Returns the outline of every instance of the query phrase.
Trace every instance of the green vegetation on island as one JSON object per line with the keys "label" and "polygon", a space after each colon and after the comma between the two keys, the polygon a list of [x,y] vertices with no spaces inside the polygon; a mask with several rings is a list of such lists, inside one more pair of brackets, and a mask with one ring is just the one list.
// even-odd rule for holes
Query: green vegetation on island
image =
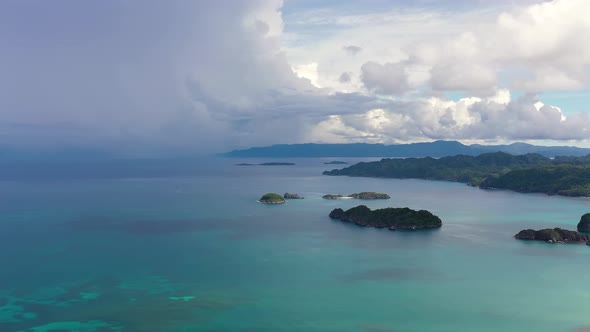
{"label": "green vegetation on island", "polygon": [[386,158],[375,162],[363,162],[338,170],[326,171],[322,174],[335,176],[340,175],[366,177],[401,178],[412,178],[461,182],[487,189],[506,189],[521,192],[531,192],[562,195],[567,196],[590,196],[590,155],[585,157],[556,157],[552,159],[536,154],[519,155],[515,156],[501,152],[483,154],[476,157],[461,155],[437,159],[428,157],[424,158],[390,159]]}
{"label": "green vegetation on island", "polygon": [[350,195],[349,196],[356,199],[370,200],[375,199],[389,199],[390,197],[389,195],[384,193],[370,192],[362,192],[358,193],[354,193]]}
{"label": "green vegetation on island", "polygon": [[442,226],[442,222],[440,218],[425,210],[418,211],[407,208],[388,208],[371,210],[364,205],[360,205],[345,211],[339,208],[333,210],[329,216],[330,218],[352,223],[362,226],[381,228],[387,228],[391,230],[404,229],[410,230],[432,228],[438,228]]}
{"label": "green vegetation on island", "polygon": [[529,193],[531,192],[544,193],[552,195],[573,196],[577,197],[584,196],[590,196],[590,166],[557,165],[526,169],[512,170],[497,176],[490,176],[480,183],[481,188],[507,189],[519,192]]}
{"label": "green vegetation on island", "polygon": [[264,195],[259,199],[259,202],[263,203],[272,204],[276,204],[285,203],[285,199],[280,195],[275,193],[268,193]]}
{"label": "green vegetation on island", "polygon": [[348,164],[348,162],[340,161],[332,161],[328,162],[324,162],[324,164],[329,165],[343,165]]}

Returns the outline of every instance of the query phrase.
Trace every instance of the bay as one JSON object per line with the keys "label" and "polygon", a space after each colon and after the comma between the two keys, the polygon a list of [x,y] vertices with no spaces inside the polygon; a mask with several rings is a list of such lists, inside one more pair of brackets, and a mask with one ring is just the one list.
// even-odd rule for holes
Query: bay
{"label": "bay", "polygon": [[[590,199],[480,190],[458,183],[412,180],[339,177],[322,176],[321,171],[335,167],[322,163],[331,159],[304,158],[280,161],[295,162],[296,166],[233,166],[243,160],[227,159],[202,159],[178,171],[178,165],[143,173],[108,171],[88,165],[84,171],[70,172],[63,169],[59,176],[4,178],[0,186],[0,331],[444,331],[589,331],[590,321],[586,312],[590,302],[585,276],[590,274],[589,247],[582,245],[556,245],[518,241],[512,236],[524,228],[560,227],[574,229],[581,215],[590,211]],[[373,209],[391,206],[430,210],[444,221],[441,230],[399,232],[359,227],[331,220],[328,215],[333,208],[349,208],[362,203]],[[389,193],[389,201],[321,200],[322,194],[348,194],[362,190]],[[265,192],[298,193],[306,198],[279,205],[264,205],[256,201]],[[247,160],[255,164],[269,160]],[[343,159],[354,163],[361,159]]]}

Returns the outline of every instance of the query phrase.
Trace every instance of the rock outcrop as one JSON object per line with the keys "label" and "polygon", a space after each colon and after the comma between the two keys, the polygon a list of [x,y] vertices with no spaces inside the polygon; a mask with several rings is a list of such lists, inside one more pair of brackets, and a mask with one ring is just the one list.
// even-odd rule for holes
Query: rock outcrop
{"label": "rock outcrop", "polygon": [[580,221],[577,226],[577,230],[580,232],[590,232],[590,213],[586,213],[581,217]]}
{"label": "rock outcrop", "polygon": [[283,196],[283,198],[288,199],[302,199],[305,198],[299,195],[300,194],[285,193]]}
{"label": "rock outcrop", "polygon": [[339,199],[345,197],[345,196],[339,194],[335,195],[331,194],[327,194],[322,197],[324,199],[329,199],[334,200]]}
{"label": "rock outcrop", "polygon": [[555,228],[553,229],[544,229],[536,231],[532,229],[528,229],[520,231],[519,233],[515,235],[515,239],[542,241],[550,243],[583,243],[590,244],[590,236],[574,231],[567,230],[559,228]]}

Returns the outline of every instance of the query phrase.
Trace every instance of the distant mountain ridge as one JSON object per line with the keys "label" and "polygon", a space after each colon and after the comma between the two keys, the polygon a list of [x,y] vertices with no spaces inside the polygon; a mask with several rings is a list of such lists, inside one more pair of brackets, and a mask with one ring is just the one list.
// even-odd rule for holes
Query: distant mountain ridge
{"label": "distant mountain ridge", "polygon": [[535,153],[548,157],[563,156],[585,156],[590,154],[590,148],[583,148],[571,146],[538,146],[520,142],[507,145],[465,145],[457,141],[433,141],[435,142],[400,144],[396,145],[370,144],[364,143],[340,144],[317,144],[313,143],[297,144],[282,144],[263,147],[256,147],[240,150],[236,150],[221,154],[221,156],[229,157],[246,158],[250,157],[263,158],[308,157],[437,157],[460,155],[476,156],[487,152],[503,152],[516,155]]}

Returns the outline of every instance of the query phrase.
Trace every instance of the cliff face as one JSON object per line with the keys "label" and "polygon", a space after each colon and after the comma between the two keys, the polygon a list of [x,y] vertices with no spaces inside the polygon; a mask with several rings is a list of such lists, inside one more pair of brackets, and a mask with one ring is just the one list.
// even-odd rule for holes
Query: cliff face
{"label": "cliff face", "polygon": [[580,232],[590,232],[590,213],[587,213],[582,216],[580,221],[577,226],[577,230]]}
{"label": "cliff face", "polygon": [[363,226],[382,228],[387,228],[391,230],[402,229],[407,229],[412,230],[430,228],[438,228],[442,226],[442,222],[440,218],[425,210],[416,211],[408,208],[390,208],[371,210],[363,204],[345,211],[339,208],[334,210],[329,214],[330,218],[352,223]]}

